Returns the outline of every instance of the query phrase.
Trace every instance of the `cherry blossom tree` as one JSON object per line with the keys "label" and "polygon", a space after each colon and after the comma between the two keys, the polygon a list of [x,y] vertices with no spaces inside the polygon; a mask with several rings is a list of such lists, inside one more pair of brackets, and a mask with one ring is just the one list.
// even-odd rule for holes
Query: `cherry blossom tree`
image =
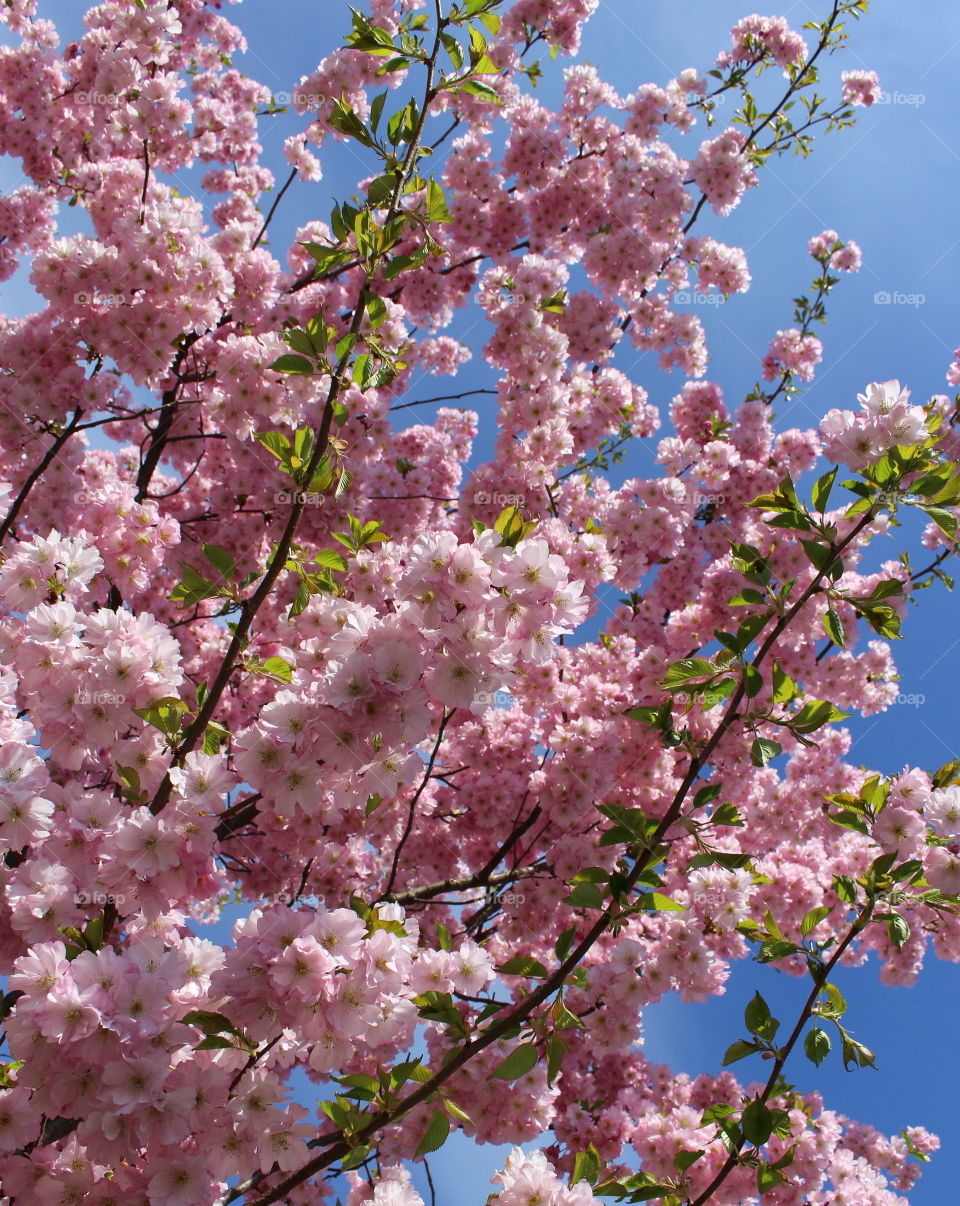
{"label": "cherry blossom tree", "polygon": [[[0,656],[0,967],[7,980],[0,1093],[0,1180],[15,1206],[219,1206],[330,1201],[416,1206],[410,1169],[457,1131],[476,1141],[517,1144],[487,1199],[502,1206],[583,1206],[592,1200],[895,1206],[938,1141],[920,1126],[888,1138],[788,1083],[788,1059],[872,1065],[831,973],[876,955],[890,984],[914,981],[928,952],[960,958],[960,766],[910,767],[890,778],[850,764],[847,718],[882,711],[898,694],[892,650],[909,597],[955,552],[960,486],[956,405],[944,394],[920,402],[898,381],[873,382],[814,430],[774,431],[775,405],[815,377],[828,295],[861,262],[857,244],[829,229],[810,239],[811,281],[761,362],[754,391],[734,402],[709,377],[705,330],[677,298],[689,288],[727,297],[750,287],[746,254],[710,235],[773,161],[844,129],[879,93],[872,72],[845,71],[839,97],[818,90],[818,66],[839,50],[867,0],[836,0],[800,31],[776,17],[746,16],[715,60],[620,97],[591,67],[550,63],[573,53],[597,0],[372,0],[368,12],[342,10],[346,41],[282,99],[231,66],[245,39],[210,0],[109,0],[87,12],[83,37],[66,45],[33,0],[5,0],[0,141],[24,179],[0,204],[0,267],[8,278],[27,262],[39,308],[0,326]],[[674,988],[689,1002],[721,993],[732,962],[753,957],[797,978],[796,1015],[780,1024],[758,992],[724,1060],[744,1073],[678,1077],[639,1048],[643,1009]],[[287,189],[320,178],[325,148],[349,142],[364,161],[357,195],[299,229],[285,254],[268,237]],[[479,307],[494,389],[431,394],[426,379],[454,375],[475,350],[448,333],[464,306]],[[925,512],[927,564],[871,558],[870,545],[906,506]],[[668,415],[613,360],[621,342],[655,352],[676,383]],[[257,123],[286,109],[288,176],[279,182],[263,164]],[[624,451],[661,430],[652,475],[619,480]],[[538,52],[565,81],[556,112],[537,100]],[[198,936],[229,901],[246,906],[226,945]],[[471,453],[481,420],[497,429],[489,461]],[[294,1096],[295,1073],[317,1086],[316,1114]],[[622,598],[611,618],[598,616],[598,593],[612,583]]]}

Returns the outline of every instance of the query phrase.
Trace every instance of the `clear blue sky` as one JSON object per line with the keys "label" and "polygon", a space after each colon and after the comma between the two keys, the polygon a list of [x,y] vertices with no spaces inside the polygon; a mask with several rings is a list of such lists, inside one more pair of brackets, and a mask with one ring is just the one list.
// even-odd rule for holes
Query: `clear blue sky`
{"label": "clear blue sky", "polygon": [[[780,408],[780,426],[813,426],[831,406],[855,406],[855,396],[867,381],[898,377],[921,399],[945,389],[944,372],[960,339],[957,286],[960,237],[954,218],[960,181],[960,136],[956,121],[956,78],[960,45],[960,9],[955,0],[927,0],[921,5],[875,0],[871,13],[851,28],[851,46],[824,66],[824,84],[837,84],[841,69],[875,68],[891,101],[863,113],[856,129],[819,140],[811,160],[775,161],[730,219],[706,219],[701,230],[746,248],[754,281],[751,291],[720,308],[704,307],[712,360],[709,372],[733,404],[757,379],[760,358],[776,328],[791,325],[790,301],[810,280],[812,262],[805,253],[806,239],[828,226],[861,243],[864,270],[842,282],[829,305],[824,364],[812,389]],[[956,1199],[955,1164],[960,1153],[960,1116],[956,1109],[955,1003],[960,995],[960,967],[931,963],[918,988],[885,989],[871,967],[841,976],[852,1030],[877,1053],[878,1071],[844,1072],[835,1055],[817,1072],[802,1057],[787,1070],[801,1088],[820,1088],[831,1106],[890,1132],[918,1123],[940,1133],[944,1148],[910,1197],[915,1206],[937,1206]],[[907,639],[896,648],[904,695],[925,697],[919,706],[901,705],[856,726],[852,759],[891,774],[907,763],[930,768],[960,754],[954,684],[960,679],[960,631],[956,597],[938,588],[925,592],[904,626]],[[731,0],[604,0],[587,29],[580,58],[593,63],[622,94],[647,81],[663,83],[687,66],[708,67],[749,5]],[[699,1007],[667,1002],[647,1013],[647,1053],[689,1073],[717,1070],[723,1049],[739,1035],[743,1006],[758,986],[781,1018],[793,1017],[803,984],[746,963],[735,969],[726,996]],[[223,12],[247,32],[252,49],[237,65],[279,93],[311,71],[349,25],[341,0],[248,0]],[[369,168],[344,148],[334,148],[321,183],[291,188],[274,225],[273,242],[280,250],[303,220],[328,216],[332,201],[348,194]],[[432,1159],[440,1206],[484,1202],[495,1154],[452,1143]],[[617,360],[664,410],[682,381],[658,372],[654,358],[624,350]],[[76,35],[84,5],[75,0],[41,0],[40,13],[55,20],[66,40]],[[268,164],[285,176],[279,150],[284,137],[298,128],[295,116],[264,122]],[[798,0],[760,10],[784,15],[795,26],[827,14],[828,2]],[[33,308],[21,276],[7,287],[7,312]],[[461,389],[491,382],[479,357],[460,374]],[[623,477],[648,471],[650,451],[641,447],[622,468]],[[882,304],[874,295],[913,295],[918,304]],[[546,99],[555,96],[559,64],[552,64],[554,82],[540,86]],[[493,445],[488,412],[479,455]],[[894,533],[884,554],[893,557],[902,543]]]}

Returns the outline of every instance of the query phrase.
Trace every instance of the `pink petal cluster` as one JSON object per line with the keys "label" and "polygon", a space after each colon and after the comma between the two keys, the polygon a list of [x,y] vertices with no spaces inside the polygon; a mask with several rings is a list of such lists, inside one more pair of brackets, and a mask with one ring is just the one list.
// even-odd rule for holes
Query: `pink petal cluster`
{"label": "pink petal cluster", "polygon": [[842,83],[842,95],[844,103],[855,106],[867,107],[877,102],[882,97],[877,73],[872,71],[853,70],[843,72],[841,77]]}

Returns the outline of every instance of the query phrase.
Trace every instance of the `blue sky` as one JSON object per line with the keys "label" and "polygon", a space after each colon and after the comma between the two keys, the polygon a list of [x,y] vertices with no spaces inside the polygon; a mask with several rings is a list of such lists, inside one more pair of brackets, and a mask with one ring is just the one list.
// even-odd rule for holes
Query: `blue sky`
{"label": "blue sky", "polygon": [[[829,226],[862,245],[865,268],[839,286],[829,304],[824,363],[812,389],[780,407],[779,426],[812,426],[831,406],[856,406],[855,395],[869,381],[897,377],[921,399],[945,390],[944,373],[960,337],[956,282],[960,265],[960,233],[953,218],[960,179],[960,142],[956,122],[956,73],[960,39],[960,9],[953,0],[925,0],[923,6],[876,0],[870,13],[851,27],[850,47],[826,62],[824,88],[836,87],[841,69],[868,67],[878,70],[887,101],[863,113],[855,130],[819,139],[811,159],[775,161],[762,172],[761,184],[726,221],[707,217],[699,231],[746,248],[754,281],[751,291],[721,307],[701,306],[711,345],[710,378],[721,383],[732,405],[757,379],[760,359],[775,329],[791,325],[791,302],[813,275],[805,247],[808,237]],[[956,1197],[954,1164],[960,1154],[960,1123],[955,1094],[957,1062],[952,1050],[960,967],[931,963],[916,989],[884,988],[871,967],[841,975],[851,1029],[876,1052],[879,1071],[844,1072],[836,1055],[817,1071],[801,1057],[787,1069],[800,1088],[819,1088],[831,1106],[891,1132],[920,1123],[941,1134],[944,1148],[910,1197],[915,1206],[937,1206]],[[932,769],[960,752],[954,687],[960,675],[960,632],[956,598],[939,587],[924,592],[896,650],[904,695],[923,698],[854,725],[853,760],[891,774],[908,763]],[[622,94],[647,81],[663,83],[687,66],[708,67],[749,5],[725,0],[604,0],[586,29],[580,59],[592,62]],[[795,1014],[803,983],[748,963],[735,968],[726,996],[699,1007],[668,1001],[647,1013],[647,1053],[686,1072],[716,1071],[725,1046],[739,1036],[743,1006],[758,987],[784,1022]],[[250,0],[223,11],[247,32],[251,48],[237,65],[278,92],[289,90],[349,27],[346,5],[338,0]],[[334,147],[318,185],[294,185],[280,208],[272,237],[279,254],[300,222],[327,214],[372,167],[347,148]],[[432,1159],[440,1206],[484,1202],[496,1156],[453,1142]],[[616,362],[664,409],[683,381],[658,372],[654,358],[622,349]],[[278,151],[285,136],[299,128],[293,115],[264,121],[267,162],[282,180],[286,173]],[[76,36],[84,6],[75,0],[40,1],[40,12],[56,21],[65,40]],[[825,15],[829,4],[799,1],[760,10],[785,15],[793,26]],[[22,274],[7,287],[5,309],[13,314],[33,307]],[[478,356],[457,378],[457,390],[491,383],[491,374]],[[640,445],[621,469],[624,477],[649,471],[651,448]],[[484,337],[475,316],[463,315],[455,328],[477,348]],[[558,65],[547,62],[541,92],[548,101],[557,94]],[[883,556],[894,556],[909,535],[904,530],[887,539]],[[480,454],[493,445],[490,414],[484,412]],[[3,187],[14,187],[17,174],[5,171]],[[749,1079],[750,1063],[738,1068]]]}

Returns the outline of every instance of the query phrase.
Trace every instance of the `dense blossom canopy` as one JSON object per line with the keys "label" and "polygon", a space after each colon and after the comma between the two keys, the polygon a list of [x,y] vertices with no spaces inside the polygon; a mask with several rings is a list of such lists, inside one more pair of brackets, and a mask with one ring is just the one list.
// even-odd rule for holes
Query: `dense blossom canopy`
{"label": "dense blossom canopy", "polygon": [[[684,291],[730,296],[751,285],[746,254],[708,234],[761,181],[765,162],[846,125],[879,94],[872,72],[845,71],[840,97],[815,97],[815,63],[837,48],[865,0],[839,0],[801,33],[776,17],[746,16],[714,61],[621,97],[588,65],[565,66],[563,102],[551,111],[530,88],[538,46],[571,55],[597,0],[465,0],[449,10],[417,0],[373,0],[346,42],[289,92],[286,182],[262,165],[257,120],[279,107],[270,90],[230,65],[245,39],[210,0],[109,0],[86,13],[82,38],[66,44],[33,0],[6,0],[0,63],[0,149],[19,162],[24,181],[0,202],[0,273],[27,263],[38,309],[0,322],[0,945],[6,1059],[0,1074],[0,1173],[4,1206],[197,1206],[334,1200],[333,1172],[350,1206],[417,1206],[409,1168],[456,1129],[479,1142],[517,1144],[491,1190],[498,1206],[585,1206],[602,1192],[629,1201],[895,1206],[938,1141],[919,1126],[888,1138],[780,1078],[798,1040],[811,1059],[873,1060],[848,1031],[831,970],[879,956],[887,983],[912,983],[928,950],[960,959],[960,776],[948,765],[882,779],[850,763],[846,715],[881,711],[899,692],[891,648],[909,594],[955,550],[960,438],[948,396],[919,400],[899,381],[874,382],[814,430],[774,430],[774,403],[813,378],[825,349],[812,330],[841,274],[859,269],[858,246],[829,229],[810,239],[812,281],[788,328],[774,331],[751,396],[731,401],[708,376],[707,339]],[[671,990],[694,1002],[722,992],[732,962],[756,954],[813,985],[798,1021],[778,1028],[758,996],[727,1062],[762,1054],[746,1074],[688,1077],[648,1061],[640,1045],[643,1008]],[[327,142],[350,139],[367,164],[358,199],[299,229],[286,253],[267,239],[286,185],[319,179]],[[465,305],[480,307],[494,388],[473,412],[443,393],[429,422],[412,418],[430,377],[455,376],[472,351],[448,332]],[[864,556],[898,505],[926,511],[927,571]],[[613,359],[626,340],[678,375],[668,415]],[[652,474],[619,481],[612,469],[627,442],[658,436]],[[199,936],[228,900],[248,905],[224,946]],[[313,1081],[324,1107],[315,1114],[293,1096],[296,1074]],[[488,461],[472,454],[480,419],[497,426]],[[597,592],[610,583],[623,599],[601,623]]]}

